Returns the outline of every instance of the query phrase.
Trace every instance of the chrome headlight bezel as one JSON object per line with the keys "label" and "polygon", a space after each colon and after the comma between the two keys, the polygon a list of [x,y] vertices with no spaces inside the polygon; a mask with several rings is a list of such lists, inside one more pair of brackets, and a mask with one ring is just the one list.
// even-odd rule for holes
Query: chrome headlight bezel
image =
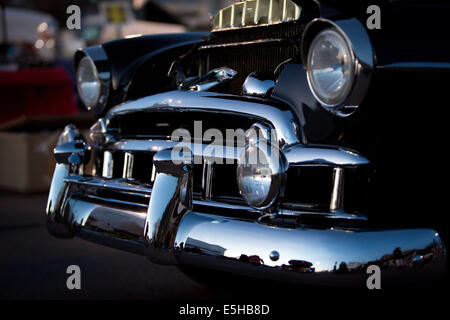
{"label": "chrome headlight bezel", "polygon": [[[85,105],[89,110],[93,108],[99,102],[101,91],[101,82],[99,78],[97,69],[94,63],[90,57],[84,56],[80,61],[77,68],[76,75],[77,87],[80,98]],[[90,88],[83,87],[88,84]]]}
{"label": "chrome headlight bezel", "polygon": [[[313,95],[316,99],[325,109],[338,116],[343,117],[349,116],[355,112],[366,96],[370,83],[372,73],[374,66],[374,51],[369,37],[364,27],[359,20],[354,18],[346,20],[331,21],[326,19],[318,18],[309,23],[305,29],[302,40],[302,60],[307,71],[308,84]],[[327,30],[338,33],[350,51],[351,59],[351,83],[343,98],[334,103],[329,103],[320,97],[315,90],[311,77],[310,67],[308,63],[308,58],[311,54],[310,49],[315,39],[323,32]]]}
{"label": "chrome headlight bezel", "polygon": [[[101,115],[107,106],[111,87],[111,74],[107,57],[105,52],[101,46],[97,46],[95,47],[89,47],[78,51],[75,55],[75,64],[77,87],[81,100],[88,110],[93,110],[97,115]],[[79,81],[79,69],[80,65],[83,61],[91,65],[93,69],[92,71],[99,82],[99,91],[96,100],[91,102],[86,101],[83,97],[81,85]]]}
{"label": "chrome headlight bezel", "polygon": [[[336,28],[327,28],[318,33],[313,40],[308,51],[307,62],[307,80],[312,92],[315,97],[323,106],[330,107],[338,106],[344,103],[351,91],[355,77],[355,60],[351,46],[343,35]],[[322,72],[328,74],[337,72],[342,74],[340,83],[342,84],[341,88],[335,92],[333,96],[330,91],[324,92],[329,88],[324,88],[322,82],[315,73],[315,68],[314,64],[320,49],[319,48],[325,39],[330,42],[333,41],[335,44],[333,49],[341,51],[343,64],[342,68],[328,68],[329,70]],[[326,50],[330,50],[329,46]],[[341,47],[338,50],[337,46]],[[340,73],[339,69],[343,70]]]}

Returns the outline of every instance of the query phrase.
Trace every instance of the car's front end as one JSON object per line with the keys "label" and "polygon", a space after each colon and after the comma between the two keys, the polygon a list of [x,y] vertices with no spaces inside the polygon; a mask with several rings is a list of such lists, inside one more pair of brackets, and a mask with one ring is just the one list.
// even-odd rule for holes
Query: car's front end
{"label": "car's front end", "polygon": [[[99,118],[86,138],[73,126],[66,127],[55,150],[56,165],[47,207],[48,226],[51,233],[61,237],[76,236],[146,256],[153,262],[203,268],[293,283],[318,285],[365,286],[370,264],[380,267],[383,282],[428,281],[441,279],[445,271],[446,253],[440,234],[445,207],[443,189],[429,184],[439,179],[427,174],[441,172],[441,164],[433,153],[446,137],[439,129],[426,131],[419,121],[444,122],[433,110],[441,103],[443,80],[449,74],[448,51],[439,55],[414,51],[414,44],[405,45],[412,54],[406,58],[403,50],[384,46],[379,36],[395,29],[367,31],[360,11],[311,1],[256,0],[240,2],[221,10],[215,18],[212,33],[148,37],[123,40],[81,50],[76,55],[80,96]],[[449,7],[445,4],[412,4],[408,2],[381,6],[387,17],[397,10],[419,11],[431,22],[430,14]],[[421,176],[429,178],[425,186]]]}

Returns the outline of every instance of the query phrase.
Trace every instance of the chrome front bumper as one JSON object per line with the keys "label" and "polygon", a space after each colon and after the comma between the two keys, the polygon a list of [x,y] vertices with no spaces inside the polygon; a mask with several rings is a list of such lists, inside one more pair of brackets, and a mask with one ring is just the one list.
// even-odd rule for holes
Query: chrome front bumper
{"label": "chrome front bumper", "polygon": [[[431,229],[382,230],[330,228],[315,228],[299,225],[284,226],[271,220],[266,222],[253,219],[232,218],[220,212],[226,210],[218,207],[214,215],[197,210],[192,198],[192,168],[186,163],[175,165],[172,161],[170,150],[166,149],[156,154],[153,160],[157,173],[152,189],[147,191],[150,201],[149,206],[123,206],[125,204],[80,194],[77,184],[86,184],[85,178],[70,171],[79,164],[84,151],[75,149],[68,149],[73,155],[78,153],[80,157],[65,157],[64,149],[59,148],[61,163],[56,166],[48,201],[47,216],[49,229],[52,234],[62,237],[78,236],[105,245],[143,255],[156,263],[187,265],[293,283],[332,286],[366,286],[368,265],[377,265],[381,268],[383,285],[399,282],[422,282],[442,279],[446,266],[446,254],[444,246],[437,232]],[[101,186],[103,181],[89,181],[91,187]]]}
{"label": "chrome front bumper", "polygon": [[[332,286],[365,286],[368,275],[366,271],[368,265],[378,265],[381,269],[383,287],[388,284],[431,281],[442,279],[445,272],[446,253],[438,233],[430,229],[380,230],[314,229],[305,227],[285,228],[249,221],[191,211],[185,214],[181,220],[174,238],[172,249],[159,248],[148,256],[153,261],[194,266],[243,275],[300,284]],[[79,199],[69,196],[64,203],[64,215],[49,221],[49,228],[61,236],[61,226],[56,229],[58,222],[66,227],[67,236],[77,236],[93,242],[142,255],[148,255],[148,245],[145,244],[144,233],[147,212],[120,209],[115,207]],[[162,260],[161,256],[173,255],[173,261]]]}

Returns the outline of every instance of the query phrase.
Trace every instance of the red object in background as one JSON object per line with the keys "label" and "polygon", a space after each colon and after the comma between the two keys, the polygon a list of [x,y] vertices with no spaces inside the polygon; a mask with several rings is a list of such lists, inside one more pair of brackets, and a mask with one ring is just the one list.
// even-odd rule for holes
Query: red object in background
{"label": "red object in background", "polygon": [[17,118],[25,116],[54,115],[72,115],[78,113],[77,105],[73,91],[73,86],[71,78],[65,69],[61,67],[53,67],[49,68],[44,68],[22,69],[15,72],[0,72],[0,123],[8,122]]}

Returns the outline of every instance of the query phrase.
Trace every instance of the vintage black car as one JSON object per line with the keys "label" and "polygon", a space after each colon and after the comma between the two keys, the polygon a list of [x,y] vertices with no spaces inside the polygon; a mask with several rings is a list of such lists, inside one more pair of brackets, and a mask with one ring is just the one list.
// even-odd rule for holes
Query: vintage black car
{"label": "vintage black car", "polygon": [[450,74],[450,53],[445,25],[450,11],[450,5],[442,1],[369,1],[246,0],[220,10],[214,18],[212,32],[145,36],[123,39],[79,50],[75,56],[79,94],[86,106],[99,117],[86,138],[72,124],[66,127],[54,151],[56,166],[47,206],[48,229],[54,235],[65,238],[76,236],[146,256],[157,263],[207,269],[301,284],[366,286],[368,267],[374,265],[381,270],[383,281],[427,281],[441,278],[445,272],[446,256],[443,240],[448,229],[445,223],[448,173],[445,148],[447,141],[448,78]]}

